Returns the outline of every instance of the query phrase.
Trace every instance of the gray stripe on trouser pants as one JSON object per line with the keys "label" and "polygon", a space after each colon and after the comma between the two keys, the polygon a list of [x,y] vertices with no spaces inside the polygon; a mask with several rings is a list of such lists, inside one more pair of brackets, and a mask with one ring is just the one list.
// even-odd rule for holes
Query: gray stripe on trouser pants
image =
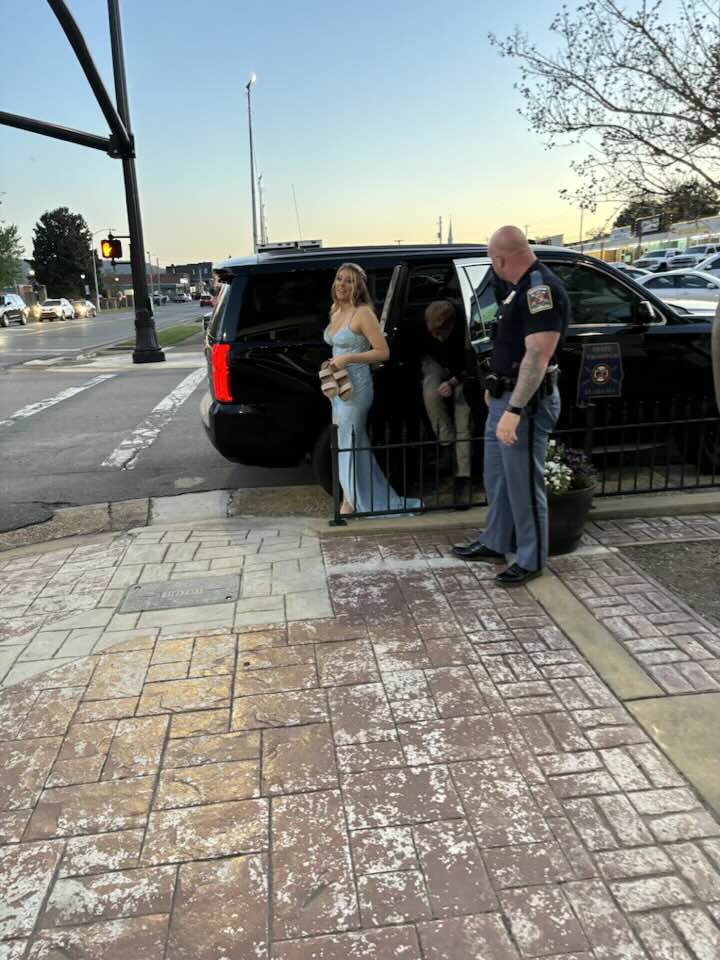
{"label": "gray stripe on trouser pants", "polygon": [[484,480],[489,506],[486,525],[480,541],[489,548],[501,553],[516,552],[518,565],[532,572],[542,568],[546,562],[548,538],[547,521],[547,503],[544,479],[544,465],[548,438],[556,423],[560,412],[560,398],[556,389],[551,396],[538,400],[534,415],[524,411],[517,428],[518,441],[513,446],[505,446],[497,440],[496,433],[498,422],[510,399],[510,391],[499,399],[491,398],[484,436]]}

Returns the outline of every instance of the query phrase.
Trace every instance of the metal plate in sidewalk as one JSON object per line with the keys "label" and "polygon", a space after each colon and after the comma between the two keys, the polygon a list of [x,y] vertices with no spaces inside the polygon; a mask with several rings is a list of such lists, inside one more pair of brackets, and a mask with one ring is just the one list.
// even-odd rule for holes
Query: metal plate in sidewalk
{"label": "metal plate in sidewalk", "polygon": [[224,603],[237,600],[239,592],[239,575],[223,575],[223,576],[188,579],[168,580],[137,585],[130,587],[120,609],[120,613],[126,613]]}

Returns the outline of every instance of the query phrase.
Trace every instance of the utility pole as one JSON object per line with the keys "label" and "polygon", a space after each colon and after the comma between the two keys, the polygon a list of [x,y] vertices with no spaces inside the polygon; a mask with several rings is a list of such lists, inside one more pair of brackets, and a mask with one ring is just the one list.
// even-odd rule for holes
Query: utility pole
{"label": "utility pole", "polygon": [[147,261],[150,267],[150,282],[151,296],[151,300],[154,300],[154,293],[155,293],[153,280],[151,255],[149,251],[146,251]]}
{"label": "utility pole", "polygon": [[152,311],[148,296],[143,237],[134,161],[135,148],[130,126],[118,0],[108,0],[109,23],[117,105],[112,102],[92,58],[84,37],[64,0],[47,0],[74,52],[110,129],[110,135],[106,137],[32,118],[0,111],[0,123],[10,126],[105,152],[114,159],[122,159],[128,217],[131,262],[135,308],[136,347],[133,353],[134,362],[152,362],[165,360],[164,354],[158,346]]}
{"label": "utility pole", "polygon": [[441,215],[438,219],[438,231],[437,235],[438,243],[442,244],[442,217]]}
{"label": "utility pole", "polygon": [[123,175],[125,184],[126,202],[130,240],[130,255],[135,315],[136,344],[133,353],[133,362],[140,363],[164,361],[165,356],[159,346],[154,323],[152,305],[148,296],[144,241],[134,156],[134,145],[131,129],[119,7],[119,0],[108,0],[111,46],[117,107],[118,112],[133,146],[133,155],[122,157]]}
{"label": "utility pole", "polygon": [[95,253],[94,246],[91,246],[91,253],[93,273],[95,296],[95,304],[97,312],[100,312],[100,308],[98,284]]}
{"label": "utility pole", "polygon": [[256,80],[256,76],[253,72],[246,86],[248,111],[249,141],[250,161],[251,193],[253,253],[257,253],[258,242],[255,186],[254,151],[252,125],[251,94],[251,89]]}
{"label": "utility pole", "polygon": [[258,192],[260,219],[260,241],[262,246],[265,246],[268,242],[266,217],[265,216],[265,207],[262,184],[262,179],[263,175],[259,174],[257,179],[258,185]]}

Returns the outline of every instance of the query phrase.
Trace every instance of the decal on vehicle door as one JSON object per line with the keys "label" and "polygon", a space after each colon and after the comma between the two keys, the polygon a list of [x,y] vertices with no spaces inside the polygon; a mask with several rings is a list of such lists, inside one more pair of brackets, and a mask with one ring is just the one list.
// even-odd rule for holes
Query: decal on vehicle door
{"label": "decal on vehicle door", "polygon": [[578,381],[577,396],[577,406],[586,406],[593,397],[620,397],[622,392],[623,370],[620,343],[584,344]]}

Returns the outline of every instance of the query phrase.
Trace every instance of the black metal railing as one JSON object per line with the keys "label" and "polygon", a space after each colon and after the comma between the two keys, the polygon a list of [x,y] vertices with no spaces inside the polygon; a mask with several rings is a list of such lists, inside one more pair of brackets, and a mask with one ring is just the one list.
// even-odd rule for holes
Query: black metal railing
{"label": "black metal railing", "polygon": [[[597,474],[597,495],[605,497],[676,490],[705,489],[720,486],[720,418],[714,401],[693,399],[651,402],[639,401],[633,404],[608,401],[602,406],[572,407],[565,425],[552,436],[570,447],[582,450],[591,460]],[[483,436],[474,436],[443,444],[420,422],[412,431],[406,425],[393,432],[388,426],[381,441],[372,435],[360,443],[353,432],[349,446],[340,447],[337,425],[332,427],[331,448],[334,513],[332,525],[344,525],[341,457],[350,457],[344,464],[350,477],[349,501],[358,506],[357,489],[358,465],[364,477],[373,477],[363,509],[354,509],[353,517],[375,517],[418,512],[417,500],[422,500],[421,512],[485,506],[486,501],[481,474]],[[470,443],[474,470],[458,496],[451,469],[457,445]],[[373,457],[380,470],[372,470]]]}

